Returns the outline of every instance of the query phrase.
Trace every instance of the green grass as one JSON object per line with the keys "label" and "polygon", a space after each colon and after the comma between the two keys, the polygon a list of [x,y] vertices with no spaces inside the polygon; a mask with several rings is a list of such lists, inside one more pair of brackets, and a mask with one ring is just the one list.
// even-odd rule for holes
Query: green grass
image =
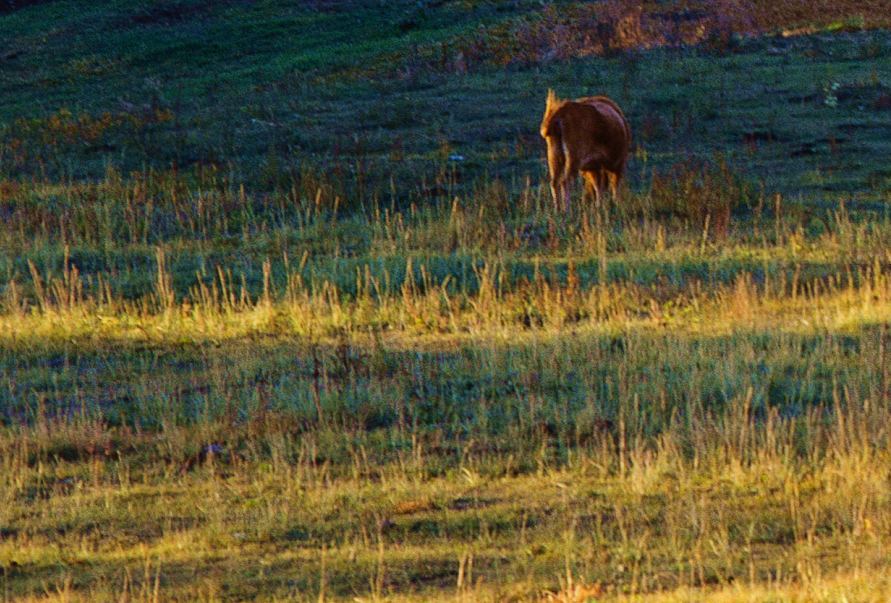
{"label": "green grass", "polygon": [[[540,2],[71,2],[56,0],[0,14],[0,444],[0,591],[4,601],[432,600],[485,601],[880,601],[891,595],[891,461],[889,457],[891,200],[889,104],[891,37],[869,5],[850,15],[801,13],[729,43],[500,65],[498,39],[547,14]],[[619,203],[556,212],[547,194],[538,124],[548,87],[566,96],[606,92],[626,108],[636,140],[627,186]],[[474,64],[457,69],[455,52],[481,39]],[[808,35],[773,36],[783,27],[802,28]]]}
{"label": "green grass", "polygon": [[[561,589],[567,570],[580,584],[600,583],[613,594],[731,584],[819,585],[818,575],[887,568],[887,405],[881,393],[886,332],[860,327],[850,334],[804,335],[770,330],[713,336],[634,329],[613,335],[590,333],[477,338],[459,345],[435,344],[428,350],[343,342],[337,346],[309,346],[304,341],[232,342],[225,345],[103,345],[63,342],[11,350],[1,360],[14,385],[13,423],[4,433],[4,530],[5,588],[14,598],[48,583],[87,597],[104,597],[124,586],[151,591],[157,575],[163,599],[224,598],[314,597],[322,588],[329,597],[350,597],[354,592],[411,593],[423,599],[443,590],[499,599]],[[460,585],[457,568],[474,558],[473,578]],[[56,367],[51,380],[37,364]]]}
{"label": "green grass", "polygon": [[[399,3],[326,12],[275,3],[169,3],[197,8],[170,23],[151,25],[134,19],[150,10],[131,3],[102,2],[77,12],[64,2],[53,2],[3,16],[6,31],[17,33],[6,45],[20,54],[4,62],[8,76],[0,117],[28,151],[21,162],[2,161],[6,173],[79,177],[101,175],[109,161],[125,170],[214,161],[238,180],[267,189],[289,183],[280,174],[333,169],[351,205],[359,198],[388,197],[390,177],[396,178],[399,201],[406,203],[417,189],[419,174],[433,182],[452,152],[466,157],[456,168],[465,187],[486,174],[507,177],[541,173],[542,144],[536,133],[545,91],[552,86],[565,96],[602,92],[619,99],[633,123],[636,145],[647,152],[631,164],[635,182],[644,181],[651,170],[668,166],[691,155],[709,157],[719,151],[755,181],[764,180],[772,190],[794,191],[818,199],[853,193],[884,200],[889,184],[880,158],[889,155],[887,120],[875,104],[889,92],[888,34],[882,30],[792,38],[752,38],[727,54],[690,49],[657,50],[625,57],[583,59],[504,69],[484,66],[465,75],[404,69],[421,37],[426,45],[533,9],[524,2],[504,11],[489,3],[448,3],[445,8],[426,10],[417,27],[404,32],[398,27],[412,10]],[[75,115],[127,114],[126,123],[109,128],[89,144],[45,141],[43,125],[15,126],[17,118],[42,118],[64,106]],[[173,118],[157,124],[146,112],[149,108],[169,110]],[[834,107],[826,103],[832,83],[839,84]],[[47,32],[48,10],[61,15]],[[358,192],[359,170],[366,186]]]}

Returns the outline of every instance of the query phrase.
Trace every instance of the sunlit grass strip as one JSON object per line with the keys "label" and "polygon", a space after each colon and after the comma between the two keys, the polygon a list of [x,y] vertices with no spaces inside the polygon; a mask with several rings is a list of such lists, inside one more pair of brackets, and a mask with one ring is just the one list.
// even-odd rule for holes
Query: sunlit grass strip
{"label": "sunlit grass strip", "polygon": [[[145,512],[130,521],[147,535],[138,541],[104,541],[100,532],[56,540],[19,538],[0,543],[0,559],[36,568],[101,569],[105,579],[122,580],[123,573],[150,565],[148,585],[156,572],[166,577],[171,568],[203,568],[222,582],[219,570],[251,573],[264,566],[270,578],[297,577],[315,591],[327,576],[350,576],[374,597],[390,599],[375,582],[377,576],[400,576],[399,583],[406,587],[404,573],[433,565],[446,569],[440,589],[473,597],[513,592],[524,600],[537,600],[548,592],[572,592],[574,585],[595,588],[609,600],[651,600],[635,593],[668,589],[652,599],[670,601],[750,594],[756,598],[785,593],[795,600],[822,592],[872,593],[858,582],[834,584],[829,592],[823,578],[843,571],[858,575],[887,568],[888,503],[888,449],[867,444],[868,422],[884,417],[852,408],[829,427],[831,455],[803,462],[786,454],[788,432],[779,425],[776,446],[758,447],[759,456],[751,463],[735,455],[735,443],[715,440],[698,466],[682,458],[670,444],[638,457],[625,475],[604,475],[597,455],[584,457],[572,468],[516,478],[497,478],[479,473],[483,461],[445,479],[418,480],[390,466],[380,484],[350,478],[293,484],[253,463],[237,467],[235,475],[222,476],[212,463],[170,485],[139,485],[124,489],[109,479],[86,496],[57,497],[47,511],[30,510],[30,519],[42,525],[59,513],[72,519],[127,515],[126,503],[138,500]],[[398,534],[417,520],[446,525],[465,516],[507,518],[519,529],[473,538],[441,536],[401,543]],[[341,522],[344,527],[326,541],[284,542],[276,534],[315,522]],[[505,574],[497,580],[475,581],[462,572],[470,556],[477,559],[477,575],[491,575],[491,561],[501,559]],[[166,515],[189,508],[195,523],[158,532]],[[782,545],[764,540],[772,528],[790,526],[793,545]],[[485,502],[483,509],[455,510],[449,503],[469,497]],[[625,563],[651,566],[651,577],[614,568]],[[599,514],[604,523],[591,532],[576,526]],[[392,600],[427,600],[435,594],[422,591]],[[725,426],[730,437],[750,421]],[[881,594],[888,590],[887,580],[871,583]],[[660,533],[652,533],[652,518],[659,517]],[[536,519],[528,529],[520,529],[528,515]],[[712,587],[702,584],[706,572]],[[102,589],[101,578],[90,587]],[[691,584],[674,592],[677,584]]]}
{"label": "sunlit grass strip", "polygon": [[[806,585],[791,584],[763,585],[743,585],[705,590],[685,588],[659,594],[635,595],[608,593],[596,585],[578,585],[571,591],[543,592],[530,584],[518,583],[510,588],[497,588],[483,582],[464,591],[426,592],[422,595],[389,595],[378,599],[354,597],[352,602],[363,603],[377,600],[393,603],[406,603],[422,601],[432,603],[453,603],[457,601],[472,601],[476,603],[501,603],[506,600],[519,602],[530,601],[565,603],[580,601],[585,602],[586,598],[574,598],[574,593],[591,594],[588,600],[606,603],[618,602],[631,603],[698,603],[707,601],[717,603],[836,603],[840,601],[860,601],[879,602],[891,599],[891,587],[886,579],[867,570],[850,574],[846,573],[819,578]],[[119,600],[121,583],[88,593],[79,592],[69,588],[62,588],[57,592],[17,599],[23,603],[74,603]],[[214,589],[209,579],[207,587],[193,589],[188,600],[204,603],[209,603],[222,600],[218,591]],[[128,600],[138,603],[155,602],[150,591],[145,597],[139,597],[139,592],[130,594]],[[274,597],[271,601],[302,601],[311,599],[304,597]]]}
{"label": "sunlit grass strip", "polygon": [[276,303],[264,298],[254,301],[244,295],[214,304],[175,303],[169,289],[141,304],[129,302],[52,304],[44,303],[31,311],[0,314],[0,340],[9,343],[42,340],[94,338],[165,343],[215,341],[260,336],[295,336],[316,339],[370,335],[454,337],[496,334],[502,330],[558,330],[566,328],[609,331],[631,328],[666,328],[688,332],[724,333],[744,329],[776,329],[807,334],[825,329],[835,330],[891,321],[891,280],[876,263],[856,280],[831,279],[792,285],[792,290],[772,291],[770,284],[758,286],[751,274],[741,274],[732,285],[661,301],[648,289],[632,284],[612,284],[581,291],[570,283],[562,288],[543,282],[506,293],[499,292],[496,277],[485,275],[478,296],[457,296],[438,286],[423,293],[407,283],[399,297],[362,295],[357,299],[347,299],[327,283],[314,292],[302,291]]}

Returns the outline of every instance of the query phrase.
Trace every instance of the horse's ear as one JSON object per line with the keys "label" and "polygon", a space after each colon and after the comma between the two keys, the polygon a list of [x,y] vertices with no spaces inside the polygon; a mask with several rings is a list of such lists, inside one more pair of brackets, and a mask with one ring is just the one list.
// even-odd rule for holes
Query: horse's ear
{"label": "horse's ear", "polygon": [[554,90],[549,88],[546,101],[546,107],[550,107],[557,102],[557,98]]}

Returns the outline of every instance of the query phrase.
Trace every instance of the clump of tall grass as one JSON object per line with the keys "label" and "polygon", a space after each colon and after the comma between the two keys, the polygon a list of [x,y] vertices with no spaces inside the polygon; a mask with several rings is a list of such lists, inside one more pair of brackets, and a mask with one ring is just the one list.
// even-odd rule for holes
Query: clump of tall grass
{"label": "clump of tall grass", "polygon": [[67,337],[94,331],[108,337],[212,339],[248,336],[252,334],[334,336],[340,333],[390,332],[412,334],[432,333],[457,335],[517,328],[525,330],[560,329],[567,326],[613,328],[635,323],[693,328],[707,323],[732,329],[744,326],[789,325],[788,318],[797,315],[806,328],[862,320],[883,320],[888,314],[889,280],[879,256],[863,267],[849,268],[846,276],[802,277],[800,264],[778,273],[741,271],[727,283],[704,288],[700,279],[674,288],[658,282],[646,286],[627,280],[610,279],[602,266],[581,278],[575,262],[543,269],[537,261],[530,276],[511,276],[506,265],[497,259],[469,262],[464,283],[457,287],[452,275],[435,278],[435,267],[410,257],[398,272],[371,270],[371,265],[358,265],[348,290],[325,278],[306,278],[306,254],[294,270],[285,257],[286,280],[283,287],[273,281],[273,261],[263,262],[261,290],[251,290],[244,277],[218,265],[212,275],[195,274],[194,284],[184,294],[175,291],[164,250],[157,248],[152,290],[141,298],[129,299],[113,294],[109,276],[81,276],[66,255],[61,276],[43,275],[34,263],[30,263],[30,284],[12,280],[6,285],[0,322],[6,338]]}
{"label": "clump of tall grass", "polygon": [[734,212],[741,208],[750,206],[754,201],[754,192],[751,185],[734,173],[723,159],[719,158],[715,163],[691,160],[675,164],[666,169],[654,172],[651,180],[647,207],[642,209],[655,215],[674,216],[689,220],[706,235],[711,234],[716,240],[723,240],[728,237]]}

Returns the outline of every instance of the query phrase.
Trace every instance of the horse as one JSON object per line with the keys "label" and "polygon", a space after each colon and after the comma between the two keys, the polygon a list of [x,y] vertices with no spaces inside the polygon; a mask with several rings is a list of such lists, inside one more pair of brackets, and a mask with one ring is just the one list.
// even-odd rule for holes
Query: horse
{"label": "horse", "polygon": [[618,198],[618,186],[624,175],[627,159],[631,144],[631,131],[623,111],[613,100],[605,96],[582,97],[573,101],[558,99],[553,90],[548,90],[545,112],[540,127],[540,134],[546,140],[551,192],[556,208],[562,196],[565,211],[569,211],[569,185],[579,171],[585,180],[585,192],[593,197],[598,207],[601,201],[601,192],[608,187],[614,199]]}

